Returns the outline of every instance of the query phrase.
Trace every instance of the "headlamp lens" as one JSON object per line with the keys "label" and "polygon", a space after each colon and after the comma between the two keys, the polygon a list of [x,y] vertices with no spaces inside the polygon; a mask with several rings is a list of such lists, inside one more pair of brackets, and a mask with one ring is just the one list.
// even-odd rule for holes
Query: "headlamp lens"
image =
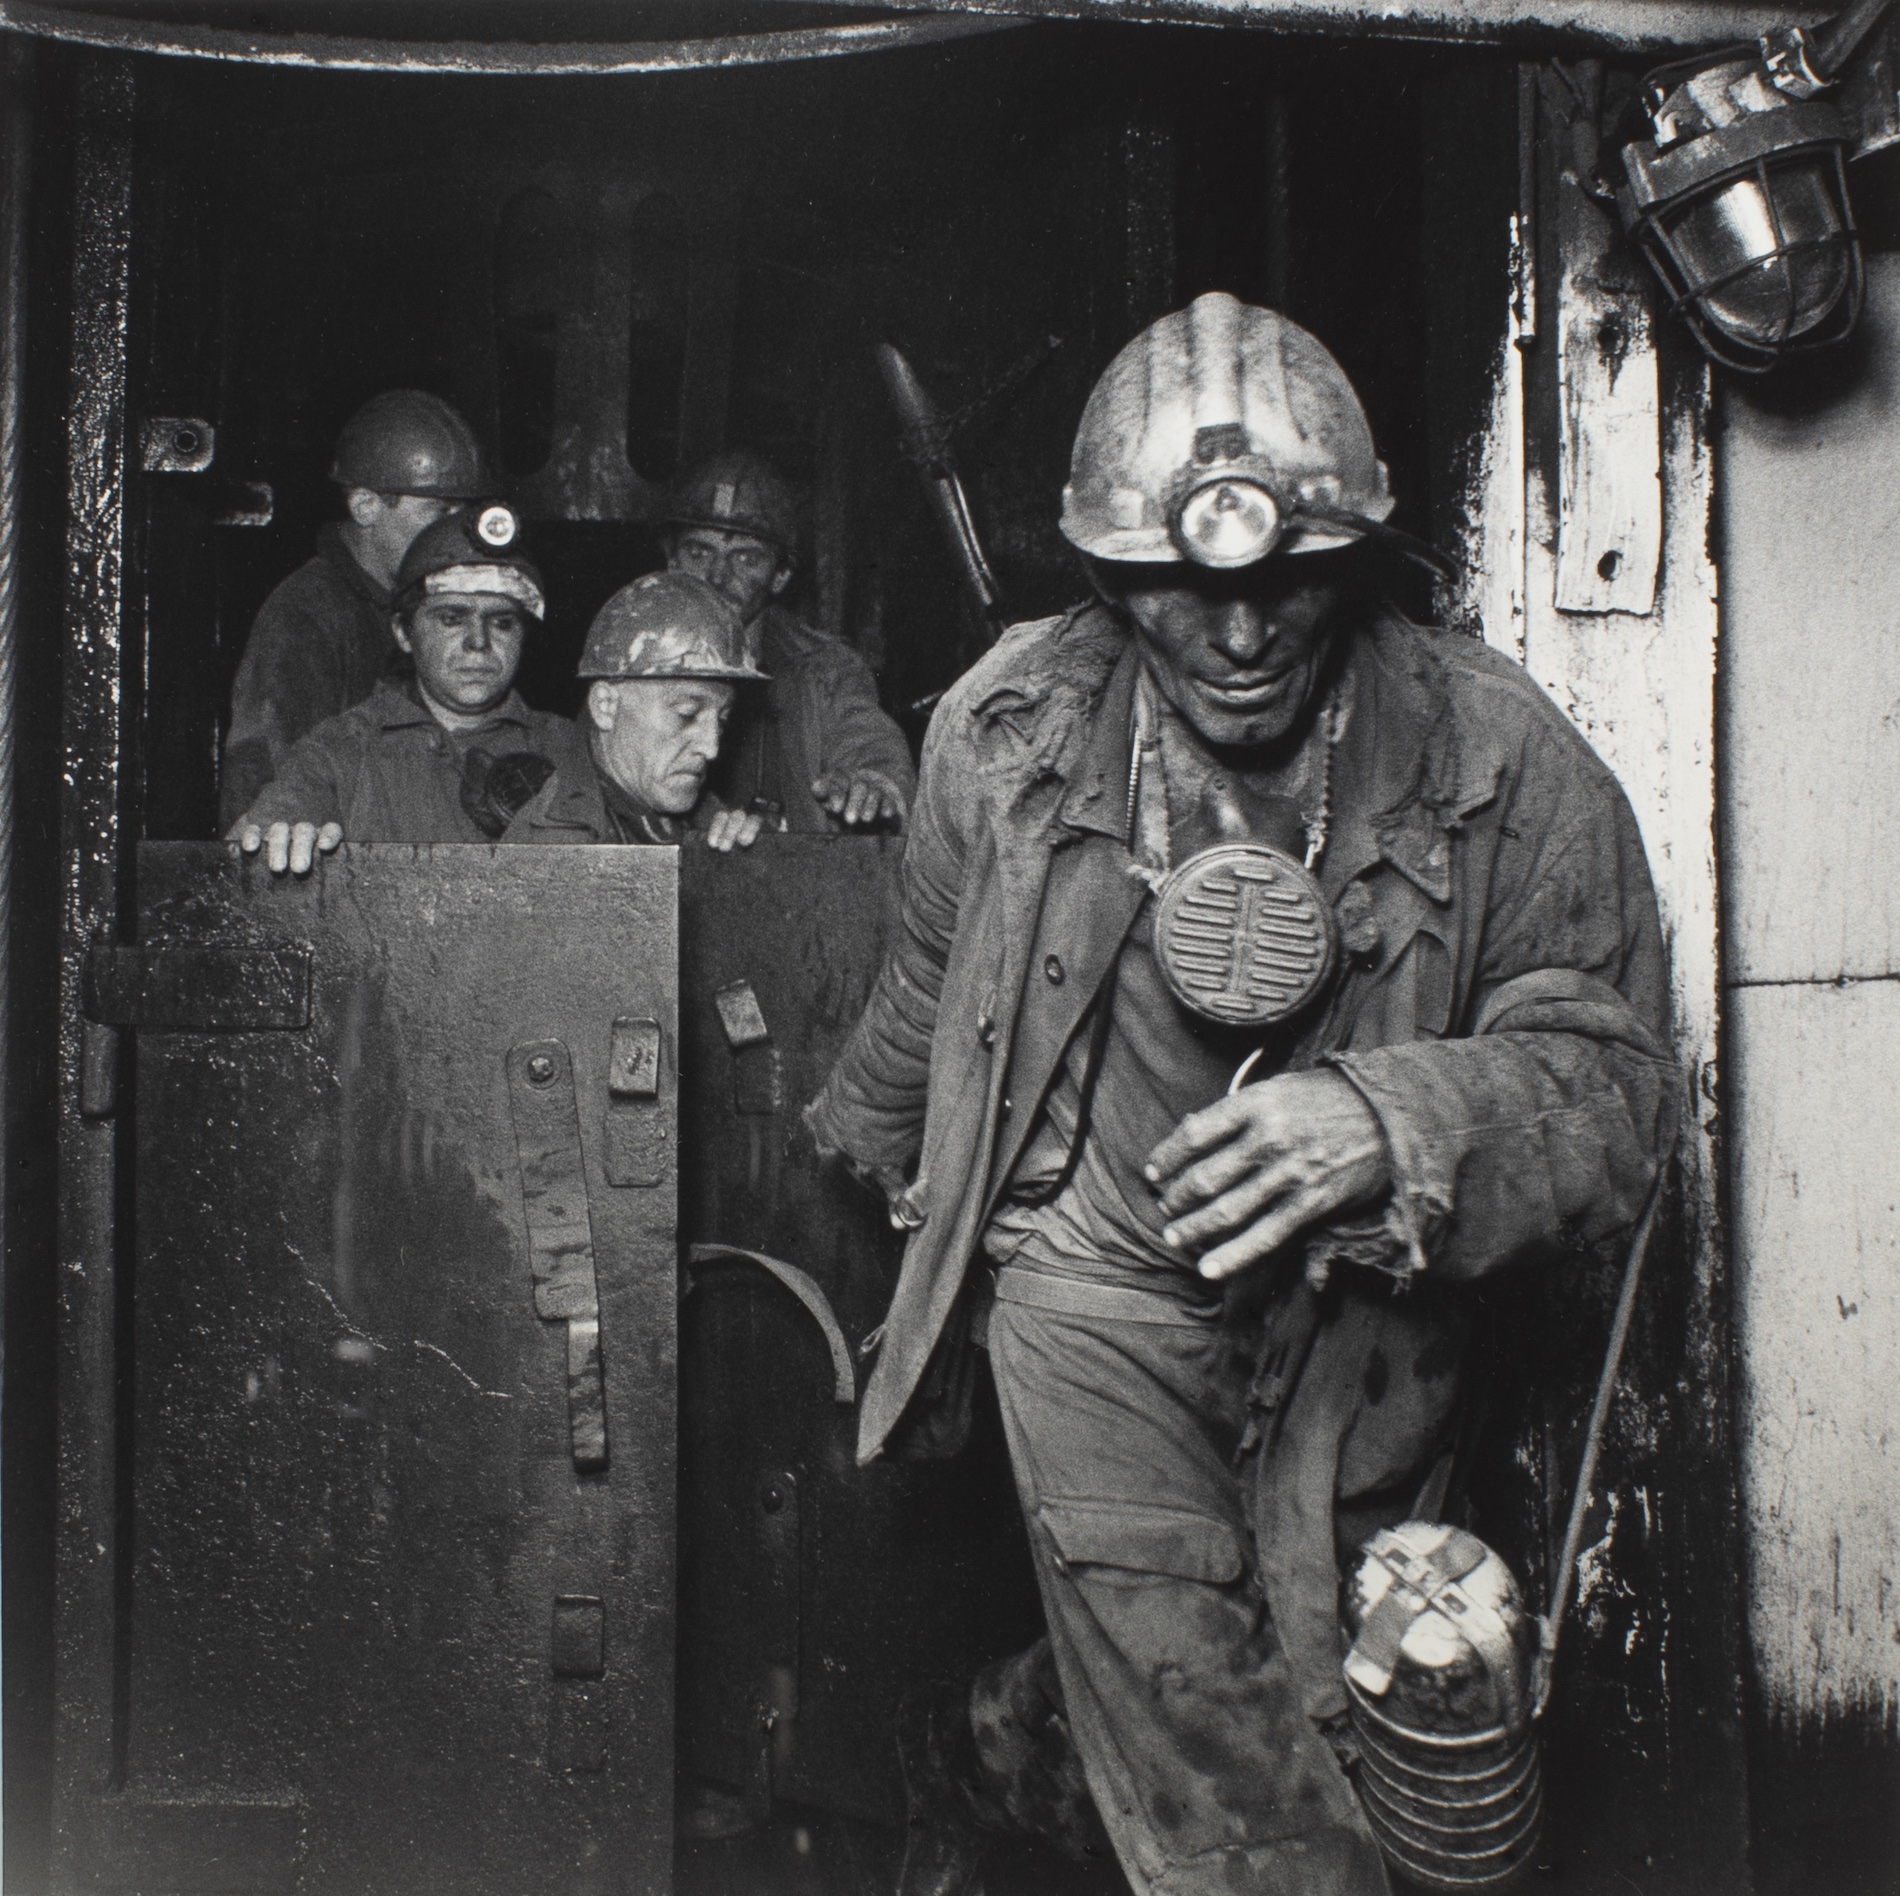
{"label": "headlamp lens", "polygon": [[476,533],[485,544],[497,550],[505,549],[514,541],[518,532],[518,522],[512,509],[505,504],[497,502],[482,509],[476,520]]}
{"label": "headlamp lens", "polygon": [[1282,517],[1277,503],[1265,489],[1249,480],[1221,478],[1196,489],[1182,504],[1175,523],[1175,540],[1188,559],[1209,567],[1225,570],[1249,565],[1269,553],[1282,535]]}

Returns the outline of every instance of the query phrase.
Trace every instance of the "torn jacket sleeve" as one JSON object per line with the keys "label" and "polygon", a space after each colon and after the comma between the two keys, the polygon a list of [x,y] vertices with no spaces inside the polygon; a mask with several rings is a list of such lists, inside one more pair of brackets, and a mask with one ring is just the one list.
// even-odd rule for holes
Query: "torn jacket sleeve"
{"label": "torn jacket sleeve", "polygon": [[1395,1184],[1382,1221],[1389,1268],[1428,1268],[1441,1279],[1469,1279],[1541,1251],[1588,1248],[1635,1224],[1674,1134],[1678,1078],[1667,1047],[1665,962],[1655,902],[1635,823],[1620,793],[1568,797],[1572,819],[1538,849],[1499,855],[1501,899],[1488,916],[1464,1037],[1337,1054],[1332,1062],[1370,1104],[1385,1133]]}
{"label": "torn jacket sleeve", "polygon": [[926,1109],[931,1044],[965,881],[965,843],[958,785],[947,762],[946,715],[941,708],[926,739],[918,793],[903,860],[901,923],[864,1013],[818,1099],[807,1109],[806,1120],[822,1152],[840,1152],[861,1168],[904,1165],[920,1149]]}

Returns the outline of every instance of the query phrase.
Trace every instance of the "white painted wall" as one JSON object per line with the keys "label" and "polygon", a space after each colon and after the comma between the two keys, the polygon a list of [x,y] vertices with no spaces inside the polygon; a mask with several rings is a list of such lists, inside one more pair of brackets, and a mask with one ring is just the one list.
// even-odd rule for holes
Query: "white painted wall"
{"label": "white painted wall", "polygon": [[1743,1483],[1750,1561],[1750,1627],[1760,1679],[1773,1714],[1803,1726],[1840,1710],[1891,1716],[1900,1703],[1900,845],[1900,256],[1871,258],[1865,331],[1869,372],[1844,399],[1779,416],[1737,379],[1726,386],[1717,489],[1721,539],[1721,770],[1727,1080]]}

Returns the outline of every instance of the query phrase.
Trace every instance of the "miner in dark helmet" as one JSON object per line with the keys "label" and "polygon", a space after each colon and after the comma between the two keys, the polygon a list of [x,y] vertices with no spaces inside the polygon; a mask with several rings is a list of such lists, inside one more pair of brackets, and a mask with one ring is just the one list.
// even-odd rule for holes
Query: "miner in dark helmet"
{"label": "miner in dark helmet", "polygon": [[732,603],[745,628],[749,661],[770,675],[770,682],[738,707],[719,781],[732,803],[761,810],[798,832],[901,828],[916,783],[909,748],[900,730],[879,705],[875,679],[858,654],[843,642],[804,623],[781,602],[798,564],[798,510],[792,490],[762,456],[743,448],[720,451],[690,470],[674,487],[667,510],[668,567],[707,581]]}
{"label": "miner in dark helmet", "polygon": [[422,529],[468,503],[491,498],[499,491],[471,426],[449,402],[425,391],[398,389],[374,396],[351,416],[339,436],[329,477],[341,491],[345,517],[320,529],[316,555],[278,584],[256,616],[234,682],[220,788],[221,820],[227,830],[276,772],[288,749],[316,724],[365,698],[379,679],[408,670],[390,631],[391,598],[403,558]]}
{"label": "miner in dark helmet", "polygon": [[746,656],[742,624],[731,604],[708,584],[682,572],[644,574],[611,596],[590,625],[577,675],[589,685],[574,744],[560,768],[511,823],[503,840],[513,843],[677,844],[692,837],[721,852],[751,847],[766,821],[758,811],[728,806],[706,786],[741,690],[762,688],[768,681]]}
{"label": "miner in dark helmet", "polygon": [[860,1457],[951,1453],[967,1432],[972,1339],[986,1343],[1046,1614],[1047,1639],[962,1686],[913,1698],[899,1736],[913,1810],[902,1896],[968,1896],[997,1835],[1030,1826],[1078,1851],[1105,1837],[1135,1890],[1177,1896],[1383,1896],[1389,1872],[1352,1778],[1338,1564],[1377,1531],[1431,1509],[1459,1422],[1471,1285],[1504,1268],[1553,1271],[1619,1242],[1641,1214],[1670,1138],[1678,1079],[1666,1049],[1664,946],[1637,824],[1612,775],[1520,667],[1477,640],[1411,625],[1387,602],[1381,564],[1403,546],[1365,416],[1342,369],[1316,339],[1278,314],[1210,293],[1140,334],[1105,371],[1082,416],[1061,518],[1093,593],[1065,616],[1014,628],[942,700],[927,737],[903,870],[905,920],[857,1030],[807,1119],[820,1145],[882,1188],[909,1243],[860,1413]]}
{"label": "miner in dark helmet", "polygon": [[272,872],[308,873],[314,859],[345,840],[450,843],[497,842],[518,811],[563,763],[585,762],[580,740],[570,720],[527,707],[513,688],[526,640],[546,612],[540,574],[522,546],[518,516],[504,503],[491,503],[438,520],[415,538],[396,571],[391,606],[391,640],[412,663],[411,677],[378,679],[361,702],[317,725],[286,752],[278,773],[228,832],[246,854],[262,851]]}

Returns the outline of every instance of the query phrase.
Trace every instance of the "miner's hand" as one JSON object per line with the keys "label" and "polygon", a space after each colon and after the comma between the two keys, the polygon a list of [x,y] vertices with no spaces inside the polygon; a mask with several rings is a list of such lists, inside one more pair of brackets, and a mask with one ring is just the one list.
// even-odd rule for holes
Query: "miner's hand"
{"label": "miner's hand", "polygon": [[1223,1279],[1266,1257],[1311,1223],[1377,1196],[1391,1181],[1390,1160],[1380,1123],[1355,1088],[1336,1072],[1316,1071],[1281,1075],[1248,1087],[1186,1118],[1150,1155],[1145,1171],[1169,1220],[1163,1239],[1187,1254],[1203,1250],[1196,1268],[1206,1278]]}
{"label": "miner's hand", "polygon": [[815,779],[811,787],[814,798],[848,829],[866,829],[882,826],[900,830],[907,813],[904,796],[898,786],[882,773],[868,768],[854,771],[830,771]]}
{"label": "miner's hand", "polygon": [[265,827],[245,819],[232,832],[243,854],[254,855],[263,850],[268,868],[274,876],[289,873],[302,878],[310,873],[317,855],[332,853],[344,840],[341,826],[333,821],[322,824],[278,821]]}
{"label": "miner's hand", "polygon": [[750,848],[762,831],[762,818],[758,813],[741,809],[722,809],[715,815],[706,833],[707,844],[713,849],[725,854],[736,848]]}

